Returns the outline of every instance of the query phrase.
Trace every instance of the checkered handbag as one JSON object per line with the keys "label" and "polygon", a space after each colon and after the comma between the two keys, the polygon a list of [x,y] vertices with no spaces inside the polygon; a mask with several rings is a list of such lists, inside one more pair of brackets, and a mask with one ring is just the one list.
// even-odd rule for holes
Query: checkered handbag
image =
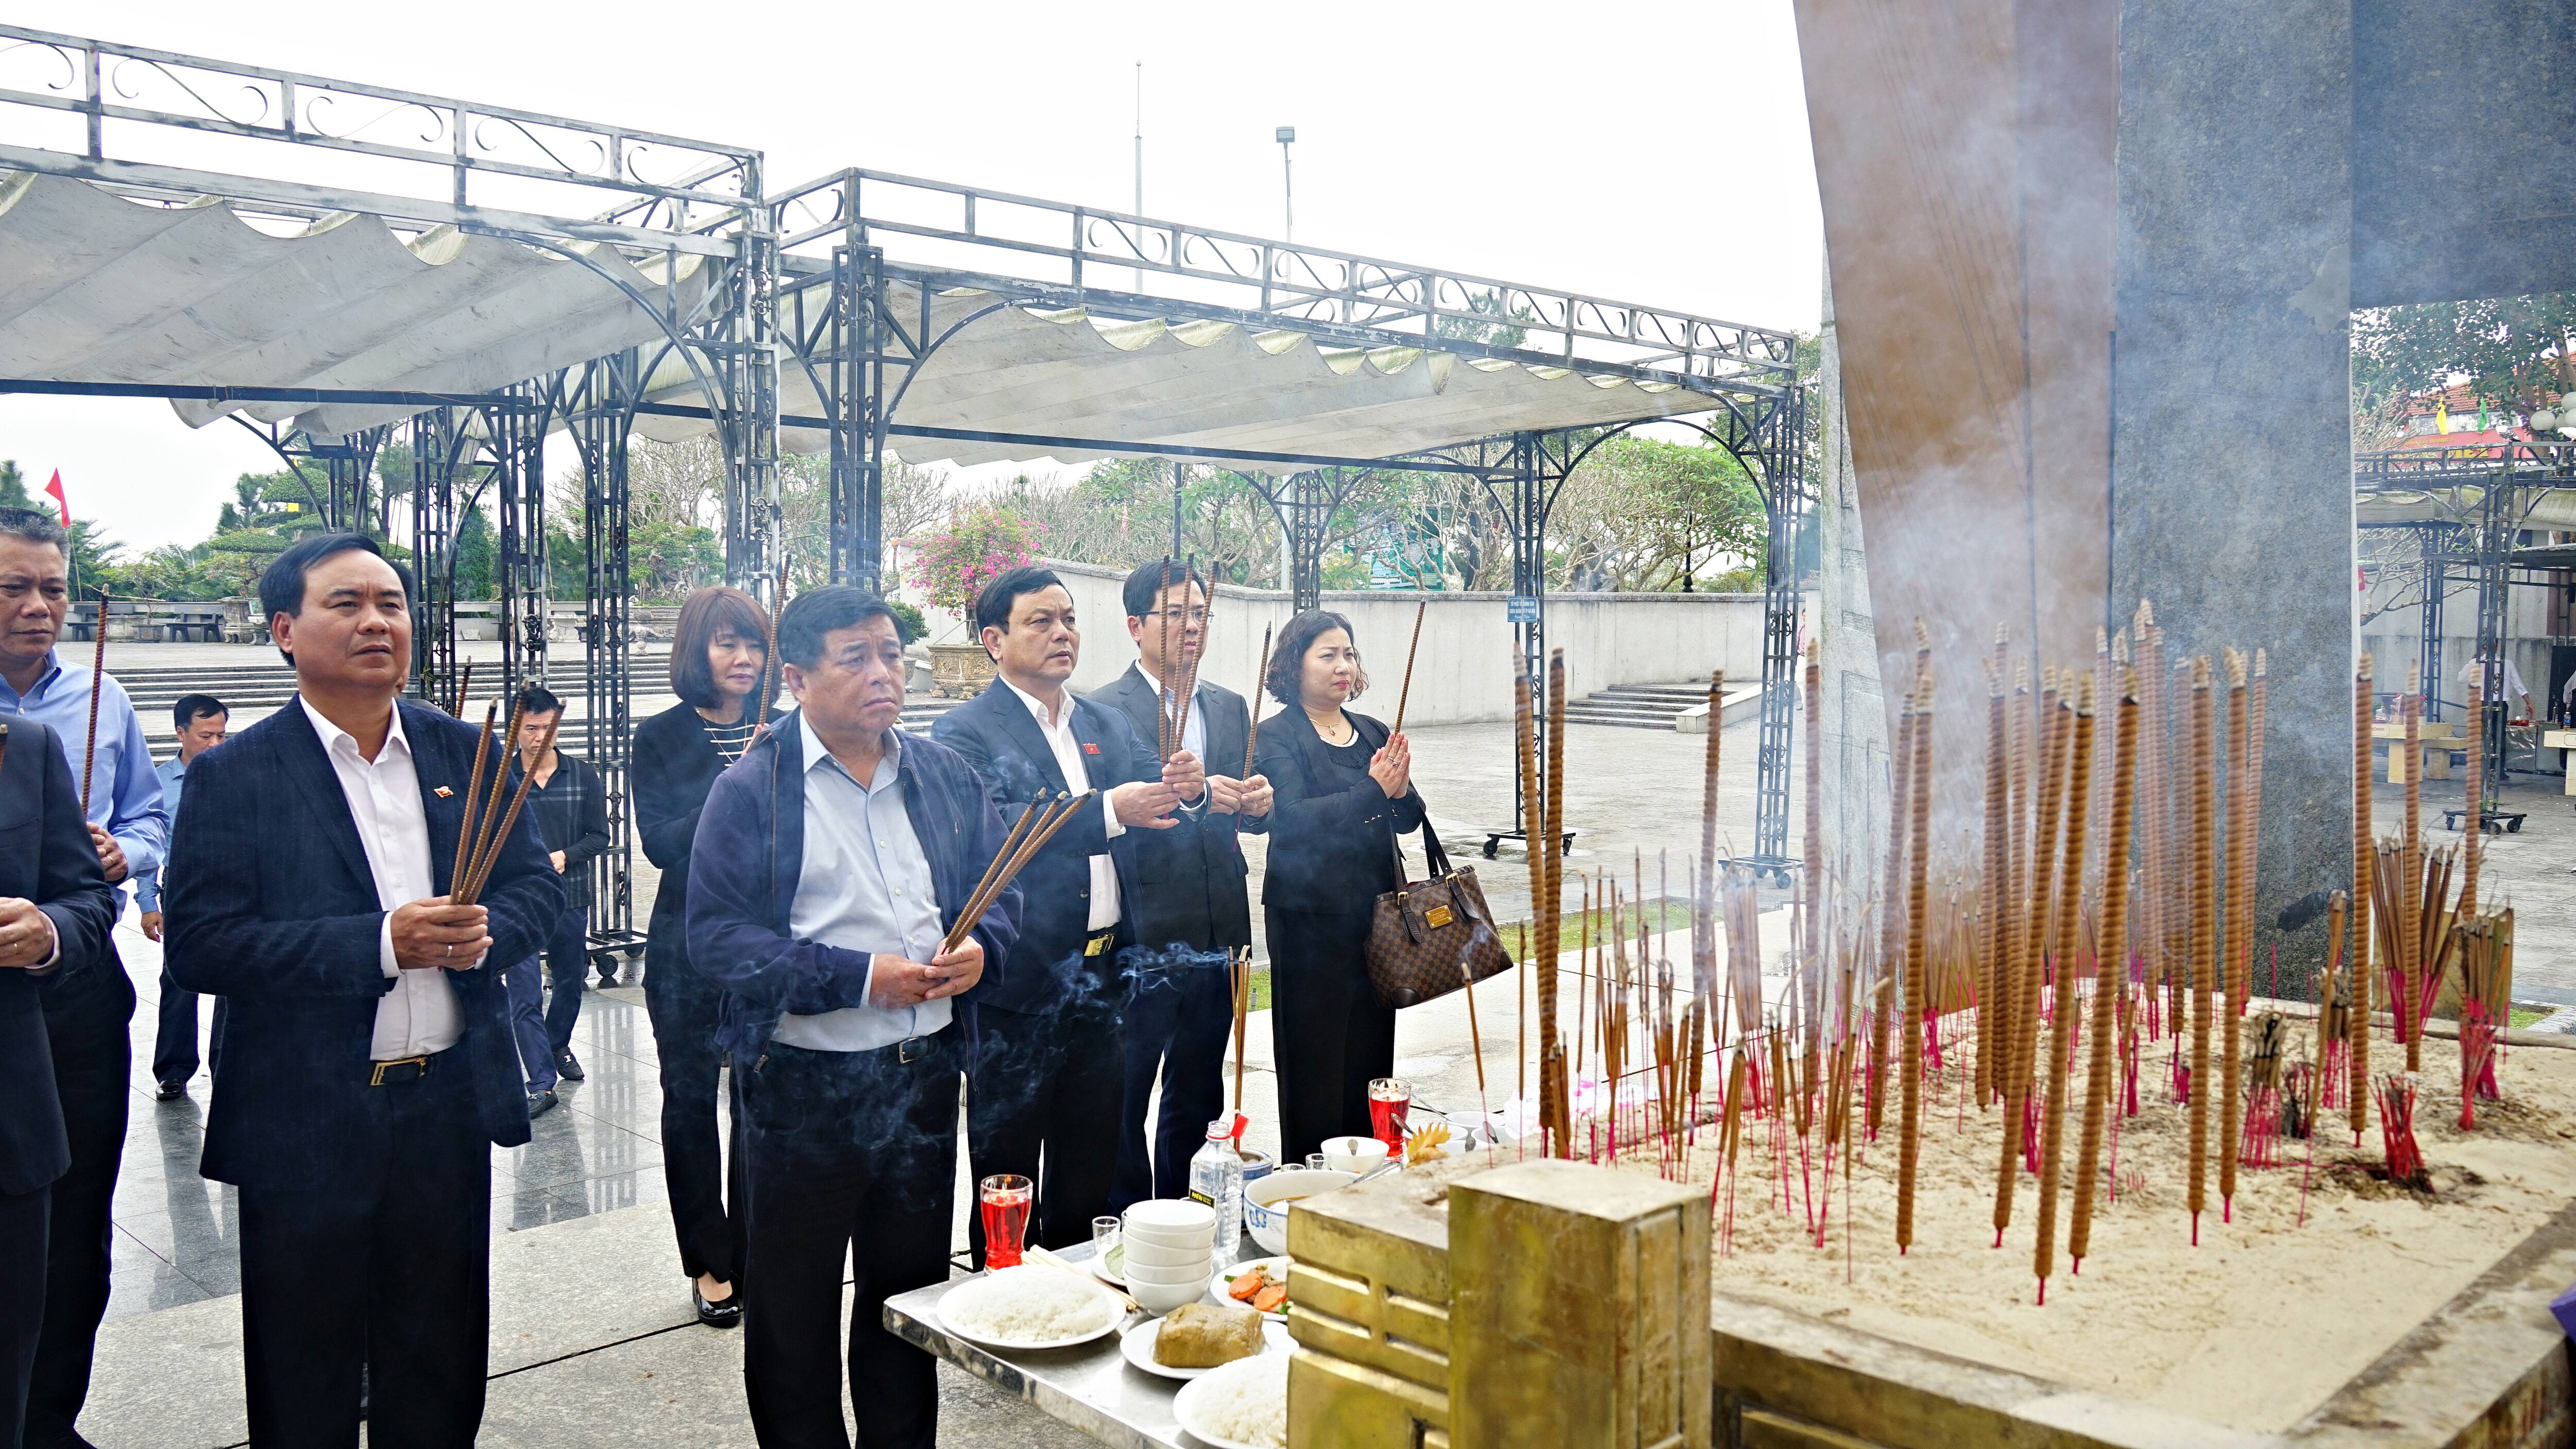
{"label": "checkered handbag", "polygon": [[[1367,972],[1380,1005],[1401,1008],[1428,1002],[1508,969],[1513,963],[1500,938],[1472,867],[1452,867],[1432,826],[1426,818],[1422,827],[1430,876],[1377,897],[1365,953]],[[1406,880],[1400,847],[1396,852],[1398,881]]]}

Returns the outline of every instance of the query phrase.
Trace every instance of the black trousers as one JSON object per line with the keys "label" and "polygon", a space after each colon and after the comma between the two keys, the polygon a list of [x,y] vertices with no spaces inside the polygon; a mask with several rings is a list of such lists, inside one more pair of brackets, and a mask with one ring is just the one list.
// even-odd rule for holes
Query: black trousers
{"label": "black trousers", "polygon": [[43,1187],[26,1194],[0,1194],[0,1449],[21,1449],[23,1420],[32,1380],[45,1293],[49,1189]]}
{"label": "black trousers", "polygon": [[489,1143],[476,1115],[470,1070],[461,1050],[435,1056],[422,1077],[365,1088],[372,1125],[363,1149],[341,1164],[334,1181],[316,1189],[239,1188],[244,1353],[250,1440],[261,1449],[351,1449],[358,1441],[362,1367],[365,1374],[370,1449],[455,1449],[473,1444],[484,1409],[489,1309]]}
{"label": "black trousers", "polygon": [[113,948],[87,971],[56,981],[44,997],[44,1013],[71,1158],[69,1170],[51,1187],[45,1300],[26,1418],[26,1441],[43,1449],[71,1436],[89,1387],[96,1334],[109,1300],[112,1201],[128,1122],[131,1054],[128,1027],[138,998]]}
{"label": "black trousers", "polygon": [[155,1083],[185,1082],[194,1076],[200,1064],[199,1041],[199,994],[176,987],[165,965],[160,975],[157,1006],[157,1027],[152,1066]]}
{"label": "black trousers", "polygon": [[[1142,970],[1136,977],[1123,1017],[1124,1061],[1117,1162],[1110,1211],[1120,1211],[1138,1199],[1185,1197],[1191,1159],[1205,1141],[1206,1127],[1225,1113],[1223,1061],[1231,1031],[1232,1015],[1225,953],[1215,952],[1198,961],[1169,957]],[[1159,1074],[1162,1095],[1156,1122],[1149,1127],[1146,1116]]]}
{"label": "black trousers", "polygon": [[911,1045],[857,1053],[814,1051],[773,1043],[740,1081],[748,1175],[743,1363],[750,1414],[762,1449],[847,1449],[851,1442],[842,1417],[842,1287],[845,1271],[856,1285],[847,1320],[848,1395],[865,1449],[930,1448],[935,1442],[938,1401],[934,1359],[884,1329],[881,1310],[888,1297],[945,1280],[953,1210],[961,1029],[952,1027]]}
{"label": "black trousers", "polygon": [[721,992],[697,973],[680,952],[651,951],[643,984],[659,1064],[662,1142],[667,1189],[684,1272],[693,1278],[703,1274],[731,1284],[738,1279],[742,1255],[741,1206],[745,1197],[739,1121],[735,1127],[733,1160],[729,1171],[719,1121],[720,1054],[715,1043]]}
{"label": "black trousers", "polygon": [[1273,1024],[1282,1143],[1281,1164],[1302,1163],[1327,1137],[1370,1134],[1367,1083],[1393,1074],[1395,1011],[1379,1005],[1366,974],[1365,951],[1371,911],[1316,913],[1272,908],[1264,910],[1272,966]]}
{"label": "black trousers", "polygon": [[[1116,1164],[1124,1067],[1119,1010],[1097,996],[1050,1014],[1026,1014],[985,1006],[978,1008],[980,1045],[969,1079],[969,1145],[972,1179],[1007,1173],[1027,1176],[1037,1187],[1027,1240],[1052,1249],[1088,1242],[1093,1217],[1109,1213]],[[983,1257],[981,1213],[970,1214],[970,1245],[979,1268]]]}

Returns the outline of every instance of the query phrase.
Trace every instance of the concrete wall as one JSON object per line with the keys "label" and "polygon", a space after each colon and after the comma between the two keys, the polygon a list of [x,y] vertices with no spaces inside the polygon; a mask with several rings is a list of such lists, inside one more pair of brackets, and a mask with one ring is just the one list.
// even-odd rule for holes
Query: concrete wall
{"label": "concrete wall", "polygon": [[[1508,720],[1513,714],[1514,637],[1500,592],[1326,591],[1321,606],[1350,618],[1373,682],[1359,709],[1391,721],[1402,689],[1406,651],[1418,602],[1428,601],[1407,716],[1409,725]],[[1615,685],[1703,681],[1711,668],[1724,668],[1730,681],[1757,682],[1760,674],[1763,600],[1759,594],[1552,594],[1547,601],[1548,640],[1565,651],[1573,698]],[[1107,684],[1134,661],[1120,591],[1126,572],[1083,563],[1048,561],[1073,593],[1084,646],[1074,685],[1083,691]],[[1259,661],[1264,625],[1283,625],[1292,614],[1285,592],[1226,586],[1219,593],[1202,677],[1239,692],[1249,692]],[[927,612],[933,643],[965,642],[967,631],[954,613]]]}

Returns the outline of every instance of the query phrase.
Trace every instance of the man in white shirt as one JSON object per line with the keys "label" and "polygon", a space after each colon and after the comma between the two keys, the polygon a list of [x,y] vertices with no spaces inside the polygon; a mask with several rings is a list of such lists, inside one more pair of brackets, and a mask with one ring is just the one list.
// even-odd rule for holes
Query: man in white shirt
{"label": "man in white shirt", "polygon": [[885,1298],[946,1279],[954,1205],[958,1089],[991,952],[1008,953],[1019,896],[1011,889],[972,925],[958,919],[1005,833],[972,768],[951,749],[903,734],[904,639],[883,601],[844,585],[803,592],[778,617],[777,643],[784,681],[801,706],[750,747],[709,792],[692,846],[687,923],[691,958],[725,989],[718,1045],[732,1057],[746,1181],[744,1371],[754,1429],[764,1449],[847,1449],[840,1391],[844,1274],[856,1280],[848,1321],[849,1398],[868,1449],[934,1444],[938,1394],[933,1360],[882,1327]]}
{"label": "man in white shirt", "polygon": [[[931,733],[971,762],[1005,820],[1016,819],[1031,802],[1096,792],[1024,867],[1018,940],[980,997],[982,1036],[970,1074],[969,1137],[974,1176],[1019,1173],[1038,1185],[1029,1239],[1049,1248],[1087,1241],[1092,1217],[1108,1212],[1114,1180],[1124,1069],[1121,1023],[1128,988],[1117,953],[1136,939],[1121,903],[1132,888],[1131,830],[1171,830],[1177,809],[1202,807],[1208,792],[1204,769],[1186,750],[1162,762],[1121,712],[1070,692],[1081,640],[1071,592],[1048,570],[1021,567],[989,581],[976,604],[981,639],[1000,676],[980,696],[940,716]],[[981,1254],[981,1221],[970,1221],[970,1239]]]}
{"label": "man in white shirt", "polygon": [[163,888],[165,964],[179,987],[226,998],[225,1059],[208,1115],[202,1175],[238,1185],[245,1370],[251,1441],[262,1446],[354,1446],[364,1371],[374,1446],[468,1446],[479,1428],[487,1366],[490,1146],[526,1143],[530,1134],[502,981],[488,963],[527,956],[563,909],[562,887],[528,816],[499,838],[477,903],[452,901],[479,730],[400,697],[411,661],[410,579],[361,534],[311,536],[280,554],[260,583],[274,638],[297,672],[297,700],[195,761]]}

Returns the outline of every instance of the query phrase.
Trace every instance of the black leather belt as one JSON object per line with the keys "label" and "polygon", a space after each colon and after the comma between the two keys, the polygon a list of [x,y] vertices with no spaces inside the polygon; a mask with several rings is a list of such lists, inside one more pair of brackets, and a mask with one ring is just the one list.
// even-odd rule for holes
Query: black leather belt
{"label": "black leather belt", "polygon": [[390,1060],[372,1062],[369,1086],[374,1087],[412,1082],[427,1075],[432,1065],[444,1052]]}

